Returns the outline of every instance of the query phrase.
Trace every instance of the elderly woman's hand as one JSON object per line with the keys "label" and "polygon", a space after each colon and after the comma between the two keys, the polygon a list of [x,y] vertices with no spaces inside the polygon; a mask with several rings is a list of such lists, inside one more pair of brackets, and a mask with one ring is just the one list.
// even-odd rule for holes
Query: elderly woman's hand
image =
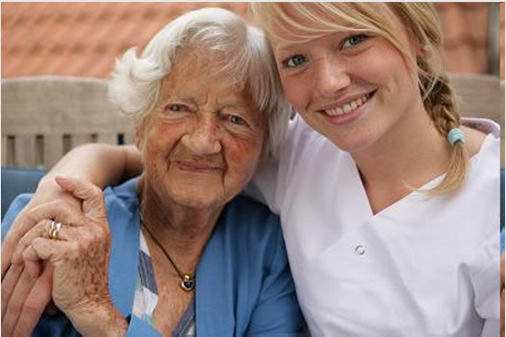
{"label": "elderly woman's hand", "polygon": [[[58,201],[39,206],[31,211],[30,219],[38,223],[20,239],[21,246],[27,247],[21,255],[30,274],[39,275],[40,261],[45,261],[52,270],[52,298],[57,307],[62,310],[81,334],[100,335],[120,335],[126,331],[127,324],[125,320],[112,304],[108,288],[108,267],[111,243],[103,194],[99,188],[91,184],[72,179],[57,178],[58,185],[82,201],[82,211],[69,206],[65,203]],[[14,256],[14,260],[19,259],[19,249]],[[60,229],[55,229],[57,223],[63,224]]]}
{"label": "elderly woman's hand", "polygon": [[[14,252],[21,238],[36,224],[30,216],[35,208],[50,201],[59,200],[66,203],[77,210],[81,210],[81,201],[61,188],[54,180],[55,174],[65,174],[78,175],[104,186],[106,182],[113,183],[119,179],[124,172],[123,168],[129,161],[133,165],[126,166],[133,171],[126,171],[127,176],[138,174],[142,168],[135,146],[118,147],[101,144],[87,144],[71,150],[40,182],[36,192],[30,201],[10,226],[10,230],[3,239],[1,259],[2,277],[2,330],[5,334],[26,335],[32,331],[51,299],[50,293],[52,280],[52,273],[46,271],[39,277],[34,277],[34,271],[42,269],[32,263],[31,275],[24,269],[20,252],[14,264],[11,262]],[[75,172],[77,166],[79,171]],[[96,163],[95,166],[89,163]],[[128,157],[132,157],[128,162]]]}
{"label": "elderly woman's hand", "polygon": [[[8,233],[3,241],[1,258],[2,262],[2,296],[1,300],[2,306],[2,330],[5,335],[28,335],[33,329],[51,300],[51,293],[52,273],[49,268],[38,278],[35,274],[30,275],[24,267],[21,255],[13,265],[11,262],[14,252],[24,234],[38,223],[30,216],[37,207],[51,200],[59,200],[66,203],[77,210],[81,210],[81,201],[62,189],[51,176],[42,179],[36,193],[11,225]],[[47,312],[54,311],[54,304],[52,309]]]}
{"label": "elderly woman's hand", "polygon": [[3,241],[2,246],[1,262],[2,276],[2,281],[11,266],[12,257],[15,250],[21,237],[36,224],[30,216],[31,215],[30,211],[34,209],[38,206],[54,200],[60,200],[77,209],[81,209],[81,202],[70,194],[62,189],[55,181],[54,177],[43,177],[36,192],[30,201],[16,218],[10,227],[10,229]]}

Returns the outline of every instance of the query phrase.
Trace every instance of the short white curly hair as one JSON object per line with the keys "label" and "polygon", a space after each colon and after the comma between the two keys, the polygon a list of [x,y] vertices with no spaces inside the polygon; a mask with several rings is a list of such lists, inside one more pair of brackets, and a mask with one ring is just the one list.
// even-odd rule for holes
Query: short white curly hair
{"label": "short white curly hair", "polygon": [[109,85],[109,95],[111,99],[125,115],[132,119],[136,126],[140,125],[146,115],[150,113],[156,104],[162,79],[169,74],[178,51],[185,47],[196,48],[200,51],[219,52],[227,60],[219,71],[229,71],[231,81],[249,90],[259,112],[267,122],[267,140],[263,148],[264,157],[276,157],[280,145],[286,133],[291,112],[291,108],[283,96],[275,62],[268,42],[262,31],[250,25],[238,15],[224,9],[216,8],[204,8],[185,13],[171,22],[158,32],[145,48],[141,56],[137,57],[135,48],[129,49],[116,63]]}

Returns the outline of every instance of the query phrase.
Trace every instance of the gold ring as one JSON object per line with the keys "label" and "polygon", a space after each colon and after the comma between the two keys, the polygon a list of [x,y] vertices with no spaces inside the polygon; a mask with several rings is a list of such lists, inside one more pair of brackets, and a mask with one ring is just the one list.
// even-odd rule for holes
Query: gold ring
{"label": "gold ring", "polygon": [[62,223],[58,222],[56,222],[53,220],[50,225],[48,231],[48,235],[49,239],[56,240],[58,240],[58,235],[62,227]]}

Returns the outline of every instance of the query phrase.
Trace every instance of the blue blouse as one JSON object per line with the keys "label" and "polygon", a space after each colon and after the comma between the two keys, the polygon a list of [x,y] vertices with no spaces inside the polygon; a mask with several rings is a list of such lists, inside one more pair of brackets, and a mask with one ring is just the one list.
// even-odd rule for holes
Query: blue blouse
{"label": "blue blouse", "polygon": [[[238,196],[227,204],[204,251],[196,271],[195,309],[197,336],[298,336],[302,329],[303,321],[298,304],[287,258],[278,216],[270,212],[268,208],[243,196]],[[139,257],[139,206],[137,196],[137,177],[117,187],[105,189],[105,198],[108,210],[108,218],[112,235],[111,258],[109,266],[109,286],[113,302],[120,312],[126,317],[131,314],[136,283]],[[43,316],[35,329],[34,336],[69,336],[78,335],[64,315],[60,314],[55,316]],[[9,209],[2,224],[2,237],[4,237],[15,217],[30,200],[30,195],[22,195],[15,200]],[[145,322],[132,315],[129,327],[128,336],[155,336],[160,334]]]}

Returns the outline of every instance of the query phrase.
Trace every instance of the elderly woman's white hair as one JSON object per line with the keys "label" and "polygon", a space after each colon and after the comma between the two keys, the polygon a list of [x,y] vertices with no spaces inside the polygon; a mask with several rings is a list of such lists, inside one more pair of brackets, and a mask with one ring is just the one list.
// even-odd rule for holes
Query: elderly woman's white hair
{"label": "elderly woman's white hair", "polygon": [[183,14],[163,28],[148,44],[140,57],[136,57],[136,48],[130,49],[118,60],[109,85],[109,96],[124,114],[132,119],[137,127],[144,118],[155,107],[162,79],[170,73],[172,64],[179,49],[186,47],[219,52],[224,58],[223,66],[215,72],[228,71],[232,82],[248,89],[259,111],[268,122],[267,141],[264,147],[264,156],[276,156],[277,150],[285,134],[291,110],[289,105],[284,99],[275,64],[269,45],[263,33],[258,29],[249,25],[238,15],[220,8],[205,8]]}

